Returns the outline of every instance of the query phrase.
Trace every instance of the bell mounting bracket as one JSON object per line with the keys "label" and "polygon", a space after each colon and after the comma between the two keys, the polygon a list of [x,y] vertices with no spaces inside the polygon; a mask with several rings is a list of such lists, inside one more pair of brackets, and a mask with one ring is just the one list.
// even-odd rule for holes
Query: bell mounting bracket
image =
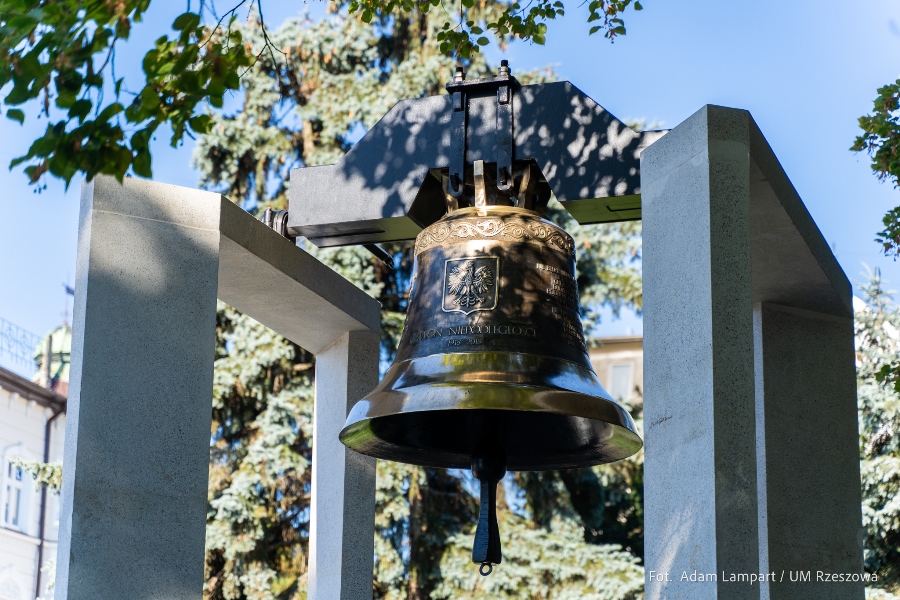
{"label": "bell mounting bracket", "polygon": [[[640,219],[640,151],[666,132],[635,132],[568,82],[520,85],[504,61],[496,77],[466,81],[461,69],[446,87],[448,94],[398,101],[337,164],[294,169],[291,173],[286,234],[305,237],[320,247],[370,244],[414,239],[419,232],[460,205],[467,176],[473,176],[472,166],[479,160],[485,183],[528,209],[531,195],[546,196],[539,201],[545,204],[551,192],[580,224],[634,220]],[[496,165],[496,174],[484,165]]]}
{"label": "bell mounting bracket", "polygon": [[515,90],[521,85],[511,74],[507,61],[503,60],[497,77],[471,80],[465,80],[462,67],[458,67],[453,81],[445,85],[452,100],[450,165],[447,192],[452,198],[458,198],[463,194],[465,177],[468,110],[467,94],[476,94],[495,93],[497,98],[495,135],[496,141],[496,151],[493,162],[497,164],[496,186],[499,191],[510,191],[513,186],[513,163],[514,147],[512,99]]}

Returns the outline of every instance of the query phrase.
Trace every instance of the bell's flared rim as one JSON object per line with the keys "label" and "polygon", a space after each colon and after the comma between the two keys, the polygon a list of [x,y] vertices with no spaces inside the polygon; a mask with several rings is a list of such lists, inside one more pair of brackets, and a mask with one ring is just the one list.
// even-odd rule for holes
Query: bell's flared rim
{"label": "bell's flared rim", "polygon": [[471,450],[478,442],[478,436],[493,428],[507,447],[508,470],[540,470],[584,467],[621,460],[637,452],[643,445],[629,412],[609,396],[589,367],[550,356],[496,352],[431,355],[402,361],[393,365],[379,386],[354,406],[340,435],[341,442],[355,451],[378,458],[426,466],[450,468],[469,468]]}

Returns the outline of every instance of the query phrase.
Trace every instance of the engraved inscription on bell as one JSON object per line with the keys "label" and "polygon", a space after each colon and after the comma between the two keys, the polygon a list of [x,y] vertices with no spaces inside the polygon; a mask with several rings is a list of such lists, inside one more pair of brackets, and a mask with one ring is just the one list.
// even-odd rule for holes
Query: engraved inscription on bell
{"label": "engraved inscription on bell", "polygon": [[497,306],[498,288],[497,282],[499,273],[499,257],[467,257],[459,259],[452,259],[445,261],[442,308],[444,312],[461,312],[467,315],[476,311],[491,311]]}

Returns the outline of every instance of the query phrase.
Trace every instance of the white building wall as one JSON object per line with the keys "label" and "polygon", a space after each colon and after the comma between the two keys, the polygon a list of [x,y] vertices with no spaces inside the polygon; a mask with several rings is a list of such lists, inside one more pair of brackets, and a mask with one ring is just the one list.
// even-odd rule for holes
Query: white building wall
{"label": "white building wall", "polygon": [[[20,456],[34,460],[43,460],[45,422],[53,415],[52,410],[0,387],[0,600],[33,600],[37,595],[34,589],[37,571],[38,540],[41,490],[27,474],[23,474],[22,483],[23,492],[19,526],[12,525],[6,511],[7,505],[8,461],[10,457]],[[58,495],[48,491],[45,530],[44,565],[55,559],[58,521]],[[65,415],[60,415],[51,426],[51,439],[50,462],[62,461]],[[49,580],[46,572],[42,577],[43,585]]]}
{"label": "white building wall", "polygon": [[[604,389],[608,392],[618,401],[623,401],[627,404],[641,403],[643,394],[643,341],[641,336],[623,336],[598,338],[599,345],[591,348],[589,352],[591,363]],[[619,368],[623,371],[616,375]],[[622,379],[623,374],[627,380]]]}

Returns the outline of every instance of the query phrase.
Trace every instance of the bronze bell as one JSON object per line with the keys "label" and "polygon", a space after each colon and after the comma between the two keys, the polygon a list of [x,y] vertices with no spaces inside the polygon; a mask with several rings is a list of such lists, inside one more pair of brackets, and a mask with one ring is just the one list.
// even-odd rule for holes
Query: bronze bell
{"label": "bronze bell", "polygon": [[506,472],[578,468],[617,461],[635,453],[643,446],[630,414],[603,389],[590,363],[582,329],[575,272],[574,240],[563,229],[541,217],[539,201],[525,204],[536,210],[509,205],[517,199],[495,194],[491,205],[483,188],[484,165],[474,165],[474,205],[456,209],[422,231],[416,239],[414,274],[406,323],[395,361],[378,387],[354,406],[339,437],[348,448],[378,458],[431,467],[470,468],[481,483],[481,512],[472,561],[482,564],[482,575],[502,559],[494,507],[496,485]]}

